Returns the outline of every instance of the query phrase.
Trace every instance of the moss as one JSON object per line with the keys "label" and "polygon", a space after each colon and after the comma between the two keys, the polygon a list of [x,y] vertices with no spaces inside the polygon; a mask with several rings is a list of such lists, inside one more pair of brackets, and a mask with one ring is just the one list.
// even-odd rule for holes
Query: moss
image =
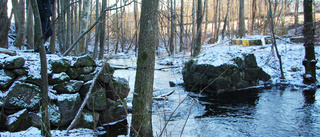
{"label": "moss", "polygon": [[142,57],[143,60],[146,60],[148,57],[148,53],[147,52],[143,52],[141,57]]}

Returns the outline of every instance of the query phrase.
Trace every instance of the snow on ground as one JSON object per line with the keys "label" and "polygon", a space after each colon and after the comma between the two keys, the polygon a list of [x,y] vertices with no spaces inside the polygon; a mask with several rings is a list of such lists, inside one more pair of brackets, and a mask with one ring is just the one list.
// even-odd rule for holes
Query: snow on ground
{"label": "snow on ground", "polygon": [[[227,43],[229,42],[225,42],[221,44],[204,45],[202,48],[201,55],[194,59],[201,64],[206,64],[219,65],[225,63],[233,63],[232,59],[236,57],[242,57],[243,54],[247,53],[251,53],[255,54],[258,66],[264,68],[262,69],[272,76],[272,82],[278,82],[280,78],[280,69],[278,59],[276,55],[275,51],[271,44],[265,44],[262,46],[251,46],[231,45]],[[285,77],[288,83],[292,84],[296,84],[301,85],[303,80],[302,77],[305,71],[302,62],[304,58],[305,53],[303,44],[295,44],[291,43],[289,44],[284,42],[278,41],[277,44],[278,49],[282,58],[283,69]],[[26,60],[26,64],[24,65],[29,67],[29,73],[36,77],[40,77],[40,66],[39,53],[24,53],[18,51],[18,56],[23,56]],[[172,70],[176,73],[181,73],[182,68],[184,63],[190,59],[189,55],[178,54],[173,57],[158,57],[158,64],[164,64],[176,66],[180,67]],[[62,131],[58,130],[52,130],[53,136],[93,136],[94,134],[93,130],[87,129],[75,129],[70,131],[70,134],[66,134],[65,130]],[[2,137],[11,136],[9,137],[22,136],[40,136],[40,130],[36,128],[32,127],[27,130],[19,132],[0,132],[0,136]],[[315,48],[316,58],[319,58],[320,47],[316,46]],[[60,57],[56,55],[47,55],[48,59],[53,59]],[[6,55],[0,54],[0,58],[4,58],[9,57]],[[7,93],[0,93],[0,97],[6,96]],[[320,76],[320,73],[317,73],[318,81]]]}

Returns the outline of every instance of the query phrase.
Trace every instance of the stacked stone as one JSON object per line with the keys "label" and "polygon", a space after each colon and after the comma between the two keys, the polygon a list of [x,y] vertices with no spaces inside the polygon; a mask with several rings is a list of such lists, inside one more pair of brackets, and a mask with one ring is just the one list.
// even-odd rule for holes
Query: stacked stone
{"label": "stacked stone", "polygon": [[[0,129],[14,131],[25,130],[31,126],[40,127],[41,125],[41,115],[39,111],[39,105],[41,98],[40,94],[41,82],[41,78],[28,74],[28,67],[24,68],[25,61],[23,57],[7,57],[0,65],[1,70],[0,87],[2,93],[8,95],[0,97],[1,117],[0,122]],[[50,103],[49,108],[50,122],[53,127],[63,129],[68,126],[75,116],[91,85],[95,76],[102,67],[97,67],[95,62],[91,57],[86,55],[69,60],[64,58],[54,59],[49,59],[49,64],[50,74],[48,74]],[[113,76],[114,69],[109,64],[105,64],[105,66],[99,76],[98,76],[85,107],[76,126],[78,128],[94,128],[99,123],[103,124],[120,120],[126,118],[126,103],[125,99],[130,91],[128,81],[122,78],[114,77]]]}
{"label": "stacked stone", "polygon": [[227,91],[232,91],[258,85],[259,84],[259,80],[266,81],[272,77],[263,71],[262,68],[258,67],[254,54],[246,54],[243,58],[238,57],[234,59],[234,64],[223,64],[219,66],[215,66],[207,64],[198,64],[192,60],[188,61],[184,66],[182,74],[183,74],[184,86],[187,90],[192,91],[196,91],[198,92],[206,87],[208,87],[204,91],[204,93],[212,94],[214,95],[221,94]]}

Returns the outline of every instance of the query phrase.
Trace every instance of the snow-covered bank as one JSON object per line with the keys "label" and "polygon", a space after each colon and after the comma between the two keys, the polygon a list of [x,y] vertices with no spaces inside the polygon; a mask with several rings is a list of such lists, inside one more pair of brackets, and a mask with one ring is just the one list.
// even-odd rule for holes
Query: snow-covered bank
{"label": "snow-covered bank", "polygon": [[[226,63],[230,64],[234,64],[233,59],[237,57],[242,57],[243,54],[249,53],[253,53],[255,56],[259,67],[263,68],[263,70],[271,76],[271,82],[275,83],[279,82],[281,74],[280,73],[280,67],[278,59],[276,55],[275,48],[273,48],[271,44],[265,44],[262,46],[250,46],[232,45],[228,43],[210,45],[206,45],[202,47],[202,52],[199,56],[193,59],[199,64],[210,64],[216,66]],[[303,84],[303,79],[302,75],[305,73],[305,69],[302,63],[303,58],[304,60],[305,52],[303,43],[297,44],[290,44],[283,42],[278,42],[277,46],[281,56],[284,74],[286,81],[290,84],[300,85]],[[171,62],[175,65],[183,66],[183,62],[187,60],[186,58],[173,58]],[[315,46],[316,59],[319,58],[320,47]],[[317,74],[317,78],[319,81],[320,74],[318,71]],[[169,59],[165,59],[168,63],[170,59]]]}

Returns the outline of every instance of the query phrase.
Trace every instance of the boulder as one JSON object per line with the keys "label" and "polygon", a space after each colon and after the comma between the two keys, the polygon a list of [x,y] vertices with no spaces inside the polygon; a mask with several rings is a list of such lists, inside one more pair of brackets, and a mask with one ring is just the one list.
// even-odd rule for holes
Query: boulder
{"label": "boulder", "polygon": [[[6,124],[8,120],[8,118],[5,114],[1,105],[0,109],[1,107],[0,114],[0,131],[8,129],[7,128]],[[1,101],[0,103],[2,104]]]}
{"label": "boulder", "polygon": [[38,113],[29,112],[28,114],[28,118],[29,120],[31,125],[38,128],[41,128],[41,124],[42,118],[41,120],[41,115],[42,114]]}
{"label": "boulder", "polygon": [[8,76],[1,76],[0,81],[0,90],[6,89],[10,87],[10,86],[14,81],[15,80]]}
{"label": "boulder", "polygon": [[88,66],[86,67],[81,67],[82,71],[83,74],[87,74],[92,73],[95,69],[96,68],[92,66]]}
{"label": "boulder", "polygon": [[85,67],[96,66],[96,64],[94,60],[89,55],[86,55],[76,58],[76,60],[73,65],[73,67]]}
{"label": "boulder", "polygon": [[106,91],[107,93],[107,97],[113,100],[123,99],[127,97],[129,93],[130,90],[129,83],[126,79],[117,77],[116,77],[112,79],[113,80],[109,82],[109,85]]}
{"label": "boulder", "polygon": [[23,110],[17,112],[13,114],[8,116],[7,126],[9,131],[12,132],[17,131],[17,129],[21,126],[23,125],[21,124],[27,124],[22,122],[27,118],[28,111],[27,109],[23,109]]}
{"label": "boulder", "polygon": [[18,69],[23,67],[25,63],[25,59],[23,57],[17,56],[10,56],[12,57],[7,57],[4,62],[3,64],[3,68],[6,69],[11,69],[9,70],[14,69]]}
{"label": "boulder", "polygon": [[59,125],[61,126],[65,126],[69,124],[74,118],[77,112],[81,105],[81,99],[79,93],[74,93],[76,94],[64,94],[58,95],[58,100],[57,105],[58,105],[61,116],[61,120]]}
{"label": "boulder", "polygon": [[69,68],[66,72],[70,77],[71,79],[75,79],[79,77],[82,73],[82,69],[80,68]]}
{"label": "boulder", "polygon": [[4,103],[6,108],[11,109],[22,109],[26,108],[30,110],[34,110],[38,108],[41,98],[39,92],[40,94],[40,88],[37,86],[32,84],[26,83],[22,83],[18,81],[17,81],[9,88],[7,97],[6,98]]}
{"label": "boulder", "polygon": [[66,81],[70,81],[70,79],[69,75],[68,75],[64,72],[63,72],[56,74],[52,74],[52,76],[48,78],[49,84],[50,85],[52,85],[64,82]]}
{"label": "boulder", "polygon": [[207,86],[211,85],[205,89],[203,93],[216,94],[221,94],[226,91],[230,91],[238,89],[252,86],[256,86],[260,80],[266,81],[270,79],[270,75],[266,73],[260,68],[258,67],[255,56],[252,54],[247,54],[242,57],[233,58],[234,64],[223,64],[219,66],[215,66],[207,64],[198,64],[195,61],[191,60],[185,63],[185,66],[182,71],[184,83],[184,87],[188,90],[197,91],[201,90]]}
{"label": "boulder", "polygon": [[94,129],[97,125],[100,115],[99,113],[90,111],[85,109],[84,109],[81,114],[75,126],[77,128],[85,128]]}
{"label": "boulder", "polygon": [[104,124],[121,120],[126,118],[127,117],[126,108],[126,102],[123,100],[115,101],[108,98],[107,100],[108,104],[108,105],[107,109],[100,113],[101,114],[100,118],[100,122],[103,124]]}
{"label": "boulder", "polygon": [[81,74],[77,79],[85,82],[89,81],[93,79],[95,75],[91,73],[89,74]]}
{"label": "boulder", "polygon": [[91,94],[89,97],[87,102],[86,103],[87,108],[90,110],[97,111],[101,111],[106,109],[107,107],[107,100],[106,93],[104,88],[101,87],[97,89],[93,92]]}
{"label": "boulder", "polygon": [[16,69],[12,70],[13,73],[19,76],[23,76],[28,75],[28,73],[26,69],[24,68],[19,68],[21,69]]}
{"label": "boulder", "polygon": [[79,91],[81,87],[84,83],[83,81],[71,80],[70,81],[66,81],[62,83],[60,83],[53,85],[53,90],[56,90],[58,94],[60,94],[67,93],[65,94],[75,93]]}
{"label": "boulder", "polygon": [[71,61],[67,59],[63,58],[58,58],[60,59],[53,59],[49,60],[50,66],[51,64],[51,69],[53,73],[57,73],[66,72],[71,66]]}

